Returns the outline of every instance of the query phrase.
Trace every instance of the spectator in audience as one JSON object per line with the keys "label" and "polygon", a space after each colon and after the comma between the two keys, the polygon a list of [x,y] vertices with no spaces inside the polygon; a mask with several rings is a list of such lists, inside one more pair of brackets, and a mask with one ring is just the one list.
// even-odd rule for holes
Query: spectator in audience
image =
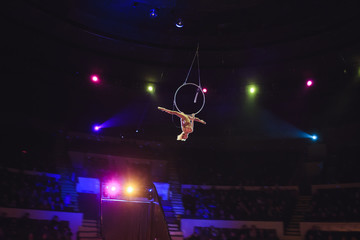
{"label": "spectator in audience", "polygon": [[195,232],[187,239],[192,240],[201,240],[200,237],[197,232]]}
{"label": "spectator in audience", "polygon": [[68,193],[67,193],[64,200],[64,205],[65,207],[69,207],[69,206],[71,203],[71,195]]}
{"label": "spectator in audience", "polygon": [[254,225],[250,228],[249,235],[250,239],[257,239],[257,230],[255,226]]}
{"label": "spectator in audience", "polygon": [[60,227],[59,220],[58,216],[54,216],[50,222],[49,226],[50,234],[52,237],[53,238],[57,238],[57,234],[59,231]]}

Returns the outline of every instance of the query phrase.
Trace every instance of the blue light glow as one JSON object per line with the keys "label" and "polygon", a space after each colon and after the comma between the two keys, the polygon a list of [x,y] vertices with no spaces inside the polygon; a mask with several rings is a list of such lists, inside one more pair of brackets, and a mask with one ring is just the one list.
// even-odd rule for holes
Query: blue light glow
{"label": "blue light glow", "polygon": [[150,12],[150,17],[152,18],[156,18],[158,15],[156,10],[155,9],[151,9]]}
{"label": "blue light glow", "polygon": [[102,128],[101,127],[100,125],[94,125],[93,130],[97,132],[98,131]]}
{"label": "blue light glow", "polygon": [[314,141],[318,139],[317,135],[312,135],[311,137]]}
{"label": "blue light glow", "polygon": [[176,23],[176,27],[181,28],[183,27],[183,22],[181,18],[180,17]]}

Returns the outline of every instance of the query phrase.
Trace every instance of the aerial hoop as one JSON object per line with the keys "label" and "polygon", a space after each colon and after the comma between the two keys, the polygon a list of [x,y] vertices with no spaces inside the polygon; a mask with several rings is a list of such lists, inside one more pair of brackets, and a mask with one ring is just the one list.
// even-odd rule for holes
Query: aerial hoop
{"label": "aerial hoop", "polygon": [[[171,110],[162,107],[158,107],[158,109],[169,114],[173,117],[174,115],[180,118],[181,127],[182,133],[177,136],[177,140],[186,141],[188,135],[192,133],[194,129],[194,123],[199,122],[206,125],[206,121],[202,120],[195,116],[201,112],[204,107],[205,103],[205,95],[202,89],[201,84],[200,78],[199,55],[198,48],[199,50],[199,44],[189,70],[186,78],[184,83],[177,89],[174,95],[173,104],[173,109]],[[180,110],[177,104],[177,97],[179,90],[185,86],[189,86],[190,85],[195,86],[197,90],[194,99],[194,103],[198,102],[196,101],[199,94],[199,90],[202,94],[203,100],[202,105],[199,110],[195,113],[187,114]],[[197,85],[194,83],[187,83],[190,73],[196,59],[197,59],[199,84]],[[177,111],[174,110],[176,107]]]}
{"label": "aerial hoop", "polygon": [[201,107],[195,114],[195,115],[199,114],[202,110],[205,104],[205,95],[201,87],[202,86],[197,85],[194,83],[185,83],[181,85],[176,91],[174,95],[174,99],[173,101],[174,105],[179,112],[184,112],[180,110],[177,105],[176,100],[178,92],[181,88],[187,85],[192,85],[197,87],[197,91],[194,101],[195,104],[196,102],[196,100],[199,90],[202,94],[203,98],[203,102]]}

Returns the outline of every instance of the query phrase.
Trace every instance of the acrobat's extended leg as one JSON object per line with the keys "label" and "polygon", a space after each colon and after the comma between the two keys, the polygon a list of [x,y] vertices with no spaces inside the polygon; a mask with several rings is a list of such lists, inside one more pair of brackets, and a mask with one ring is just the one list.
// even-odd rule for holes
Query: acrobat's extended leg
{"label": "acrobat's extended leg", "polygon": [[182,140],[182,137],[184,133],[183,132],[177,136],[177,140]]}
{"label": "acrobat's extended leg", "polygon": [[177,136],[177,140],[186,141],[187,137],[188,139],[188,134],[184,132],[183,132]]}

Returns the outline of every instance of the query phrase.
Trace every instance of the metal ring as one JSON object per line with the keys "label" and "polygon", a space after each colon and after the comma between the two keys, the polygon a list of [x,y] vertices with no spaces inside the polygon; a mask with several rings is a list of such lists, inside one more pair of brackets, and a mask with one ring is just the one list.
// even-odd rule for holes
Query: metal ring
{"label": "metal ring", "polygon": [[187,85],[191,85],[195,86],[199,89],[202,94],[203,98],[203,103],[201,107],[195,114],[196,115],[201,112],[205,104],[205,95],[200,86],[197,85],[193,83],[185,83],[179,87],[176,91],[175,93],[173,102],[176,108],[179,112],[182,112],[178,107],[176,103],[176,99],[178,91],[183,87]]}

